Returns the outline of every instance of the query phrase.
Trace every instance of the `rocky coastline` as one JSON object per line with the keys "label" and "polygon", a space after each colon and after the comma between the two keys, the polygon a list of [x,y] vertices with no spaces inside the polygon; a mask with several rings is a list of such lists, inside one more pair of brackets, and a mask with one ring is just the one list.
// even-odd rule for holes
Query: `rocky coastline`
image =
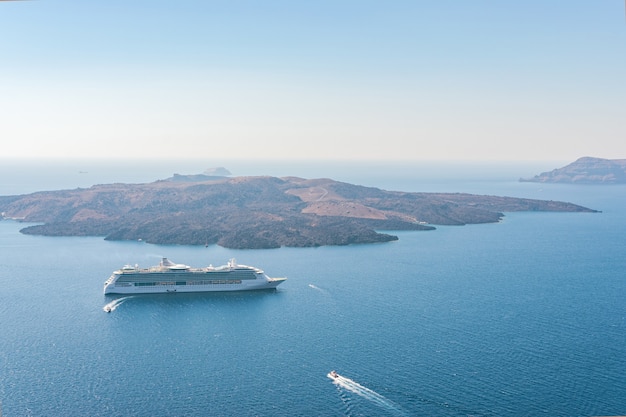
{"label": "rocky coastline", "polygon": [[499,222],[506,212],[529,211],[594,212],[595,210],[564,202],[452,193],[413,193],[384,190],[325,179],[308,179],[293,177],[224,177],[208,175],[176,176],[146,184],[109,184],[71,190],[48,191],[16,196],[0,196],[0,210],[6,217],[39,224],[26,226],[21,233],[54,236],[101,236],[109,240],[137,240],[158,244],[204,245],[215,244],[230,248],[246,249],[275,248],[283,246],[306,247],[388,242],[399,239],[390,232],[397,230],[434,230],[436,225],[457,225]]}

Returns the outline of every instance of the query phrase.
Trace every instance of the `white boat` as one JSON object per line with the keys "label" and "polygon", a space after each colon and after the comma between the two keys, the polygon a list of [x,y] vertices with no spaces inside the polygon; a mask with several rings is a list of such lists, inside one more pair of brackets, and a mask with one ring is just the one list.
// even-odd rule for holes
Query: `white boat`
{"label": "white boat", "polygon": [[168,258],[163,258],[157,267],[141,268],[137,265],[133,266],[127,265],[120,269],[113,272],[104,284],[104,294],[172,293],[234,291],[274,289],[287,278],[269,278],[260,268],[237,264],[233,258],[225,265],[217,267],[210,266],[202,268],[195,268],[182,264],[173,263]]}

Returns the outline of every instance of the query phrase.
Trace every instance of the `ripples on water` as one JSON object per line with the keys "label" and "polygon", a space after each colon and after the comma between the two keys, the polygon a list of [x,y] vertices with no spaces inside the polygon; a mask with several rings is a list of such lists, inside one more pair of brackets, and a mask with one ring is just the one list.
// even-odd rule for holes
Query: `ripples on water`
{"label": "ripples on water", "polygon": [[[3,416],[44,415],[137,416],[247,416],[342,415],[491,416],[527,415],[578,416],[626,414],[626,284],[622,275],[626,267],[625,188],[543,187],[542,196],[582,203],[604,211],[600,214],[519,213],[507,215],[501,224],[438,228],[432,232],[400,232],[398,242],[376,245],[257,251],[234,251],[217,247],[158,246],[135,242],[110,242],[97,238],[50,238],[18,234],[20,224],[0,220],[0,398]],[[161,255],[194,266],[223,263],[231,257],[262,268],[270,275],[289,277],[278,291],[253,293],[173,294],[124,297],[102,296],[102,285],[112,270],[126,264],[154,265]],[[509,184],[511,193],[527,196],[539,193],[533,184]],[[344,376],[343,386],[326,377],[335,368]],[[504,184],[481,184],[485,191],[504,188]]]}

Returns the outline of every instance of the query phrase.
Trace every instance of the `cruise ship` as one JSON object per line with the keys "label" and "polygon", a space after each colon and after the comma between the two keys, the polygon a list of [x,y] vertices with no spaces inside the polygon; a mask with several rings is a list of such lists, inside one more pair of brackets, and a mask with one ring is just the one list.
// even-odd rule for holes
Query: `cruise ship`
{"label": "cruise ship", "polygon": [[173,263],[168,258],[163,258],[158,266],[147,268],[140,268],[136,266],[127,265],[120,269],[113,272],[104,284],[104,294],[174,293],[234,291],[274,289],[287,278],[269,278],[260,268],[237,264],[233,258],[225,265],[217,267],[210,266],[202,268],[195,268],[182,264]]}

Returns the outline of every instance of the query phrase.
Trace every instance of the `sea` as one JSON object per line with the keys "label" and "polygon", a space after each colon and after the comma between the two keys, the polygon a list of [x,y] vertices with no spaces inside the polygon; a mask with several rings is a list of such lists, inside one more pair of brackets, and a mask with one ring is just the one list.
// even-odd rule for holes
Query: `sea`
{"label": "sea", "polygon": [[[400,240],[381,244],[252,250],[234,250],[221,247],[158,245],[137,241],[107,241],[102,237],[47,237],[20,234],[26,224],[13,220],[0,220],[0,416],[605,416],[626,415],[626,185],[575,185],[530,183],[518,181],[566,164],[542,162],[399,162],[190,160],[157,160],[0,160],[0,195],[18,195],[44,190],[86,188],[95,184],[150,182],[178,174],[196,174],[221,165],[236,175],[263,175],[323,178],[397,191],[456,192],[567,201],[601,211],[596,213],[507,212],[500,223],[458,226],[439,226],[433,231],[392,231]],[[228,293],[103,296],[103,284],[113,271],[126,264],[156,265],[162,257],[193,266],[220,265],[235,257],[239,263],[260,267],[270,276],[289,278],[275,291]],[[332,369],[340,376],[328,377]]]}

